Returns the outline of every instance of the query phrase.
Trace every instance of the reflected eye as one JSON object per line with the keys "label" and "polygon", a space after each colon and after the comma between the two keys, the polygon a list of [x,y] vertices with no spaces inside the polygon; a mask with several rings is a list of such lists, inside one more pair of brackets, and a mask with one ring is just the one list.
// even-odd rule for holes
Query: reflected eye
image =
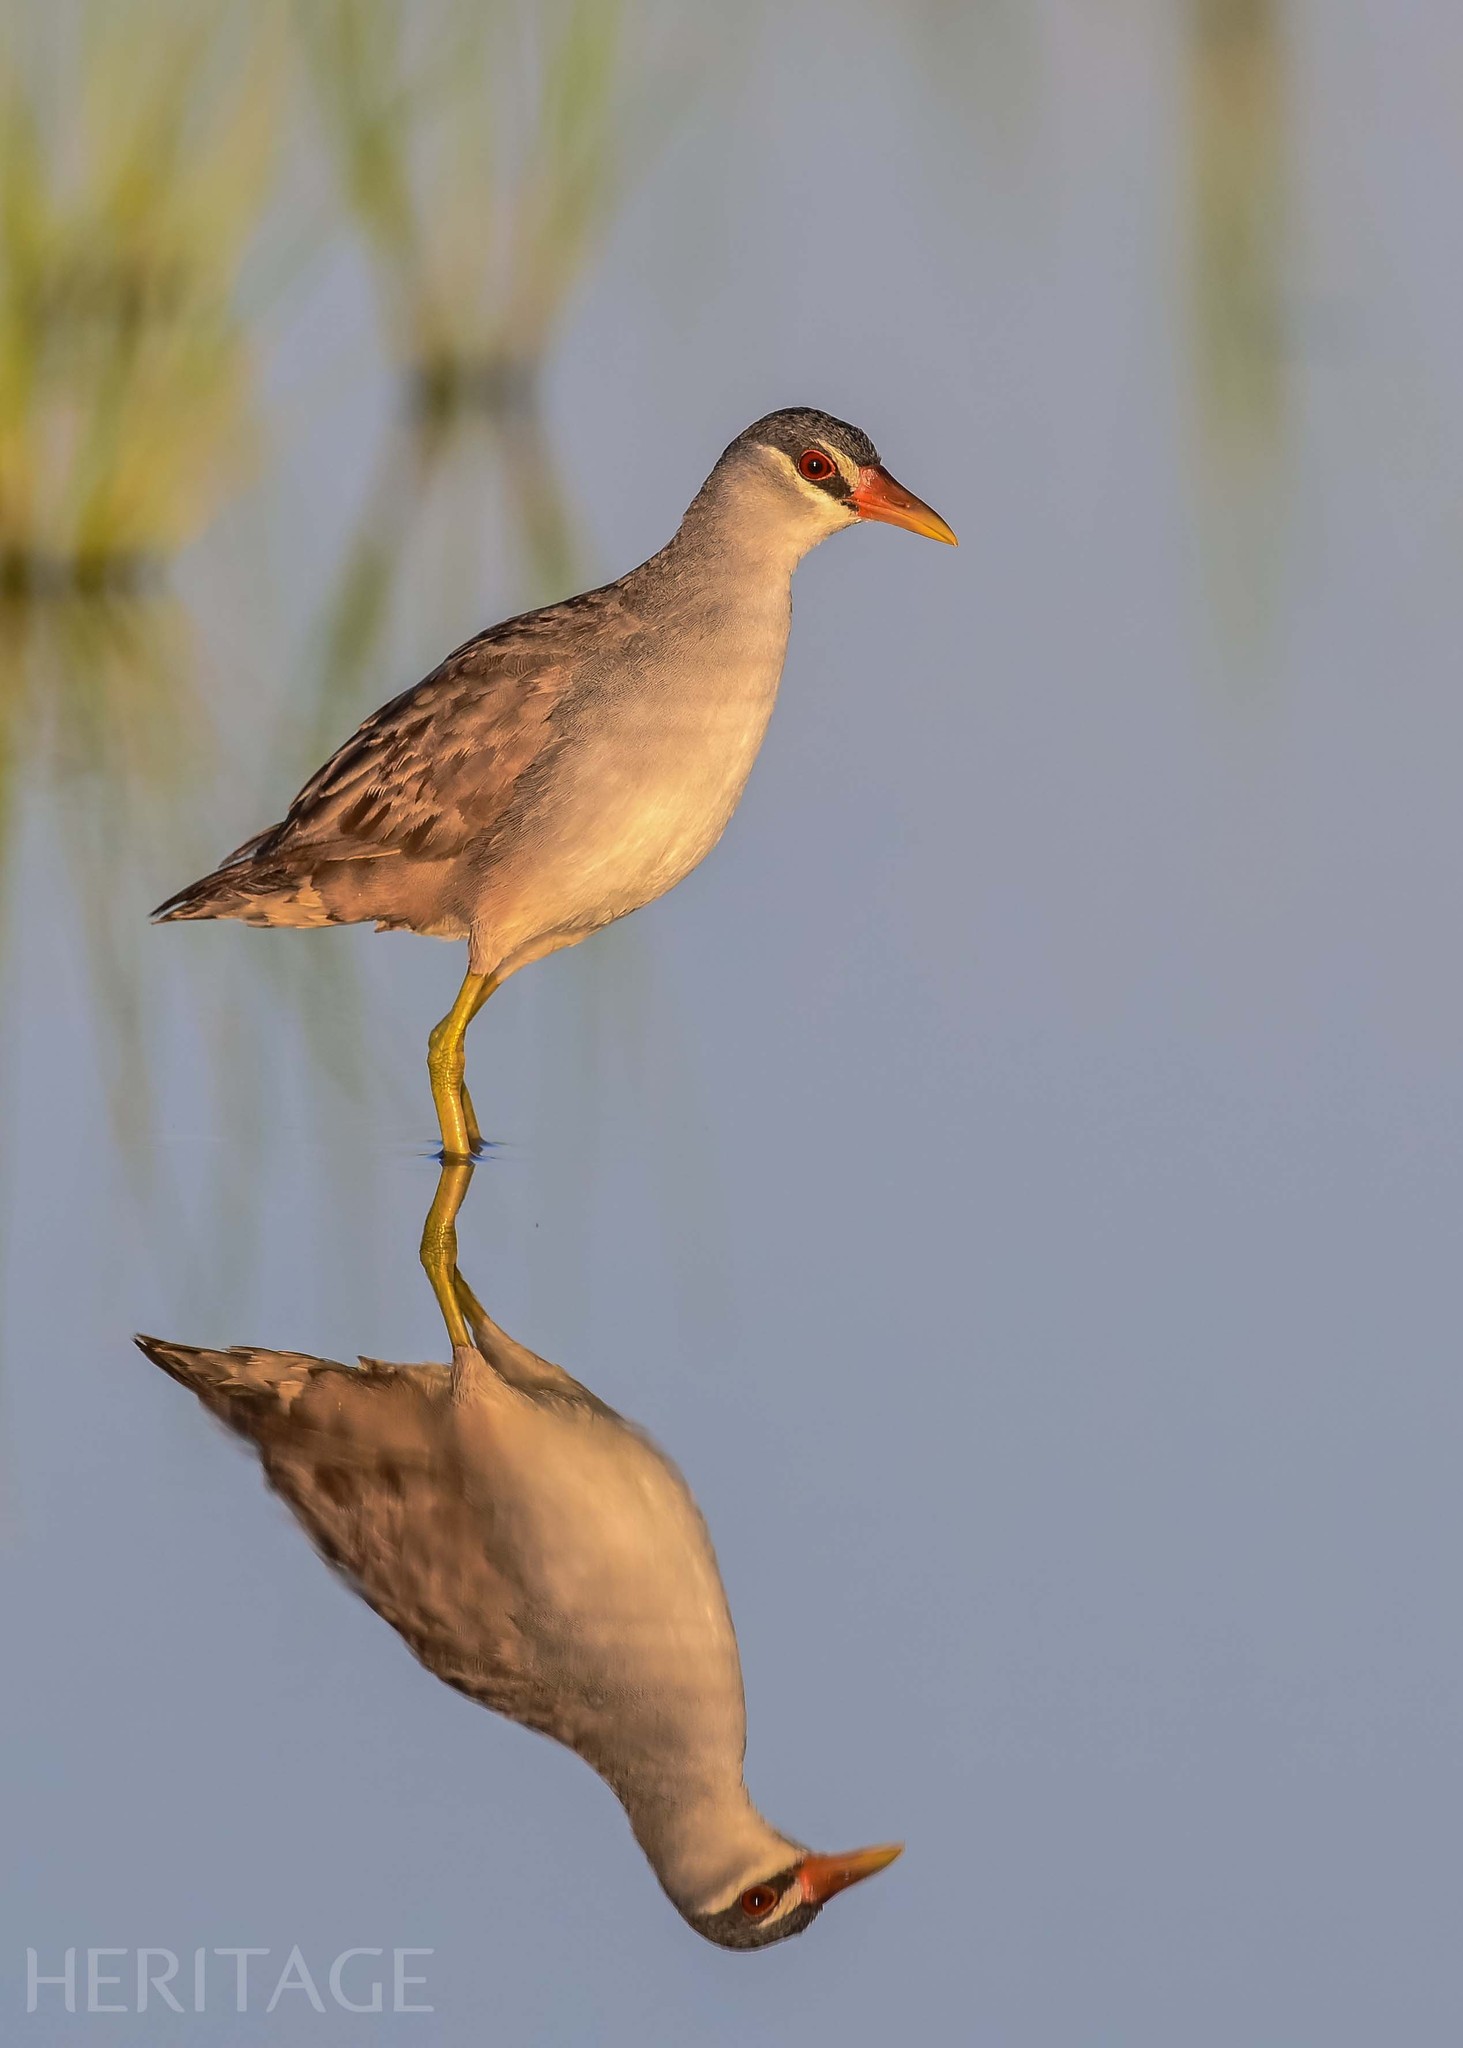
{"label": "reflected eye", "polygon": [[770,1911],[777,1901],[778,1894],[773,1887],[765,1885],[758,1885],[750,1888],[741,1895],[739,1902],[744,1913],[755,1919],[763,1917]]}
{"label": "reflected eye", "polygon": [[834,474],[836,464],[819,448],[808,448],[799,457],[797,465],[800,474],[809,481],[820,482]]}

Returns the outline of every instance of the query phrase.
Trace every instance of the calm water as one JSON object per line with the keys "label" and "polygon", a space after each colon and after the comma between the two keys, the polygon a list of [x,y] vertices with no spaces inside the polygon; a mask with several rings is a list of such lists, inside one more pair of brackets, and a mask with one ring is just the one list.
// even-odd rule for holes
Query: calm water
{"label": "calm water", "polygon": [[[901,30],[857,9],[800,6],[686,117],[616,224],[551,367],[541,447],[469,428],[420,474],[401,446],[365,268],[342,233],[258,315],[265,418],[256,477],[179,564],[175,600],[101,641],[51,628],[17,742],[3,986],[3,1579],[15,1677],[4,1698],[6,2039],[694,2043],[958,2041],[1150,2048],[1450,2041],[1463,2021],[1455,1958],[1463,1652],[1457,1618],[1463,985],[1458,830],[1463,288],[1443,208],[1463,177],[1463,23],[1442,4],[1275,7],[1273,132],[1229,159],[1189,13],[1136,0],[991,4]],[[745,1961],[700,1945],[665,1906],[612,1800],[579,1763],[442,1688],[317,1564],[248,1461],[130,1346],[131,1333],[405,1360],[443,1356],[415,1242],[436,1175],[422,1049],[462,970],[457,951],[406,937],[147,927],[146,909],[274,815],[328,744],[482,622],[562,590],[521,532],[536,491],[562,490],[577,585],[618,573],[662,542],[725,440],[771,405],[808,402],[855,420],[962,535],[958,555],[879,528],[839,537],[803,566],[783,701],[741,811],[714,859],[664,903],[510,984],[473,1031],[473,1092],[497,1145],[462,1220],[464,1265],[496,1319],[652,1429],[686,1471],[714,1533],[746,1667],[749,1788],[779,1824],[824,1847],[905,1837],[905,1859],[787,1946]],[[264,1947],[269,1988],[294,1944],[319,1979],[346,1946],[423,1947],[433,2020],[314,2013],[298,1991],[237,2020],[222,1965],[203,2016],[25,2017],[25,1949]],[[385,593],[382,629],[332,664],[330,619]],[[1226,207],[1285,225],[1269,257],[1226,230]]]}

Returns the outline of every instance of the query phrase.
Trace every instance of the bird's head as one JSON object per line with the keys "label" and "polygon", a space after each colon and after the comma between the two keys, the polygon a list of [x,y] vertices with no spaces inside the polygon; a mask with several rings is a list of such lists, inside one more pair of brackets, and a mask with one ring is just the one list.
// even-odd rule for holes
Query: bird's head
{"label": "bird's head", "polygon": [[731,1888],[708,1901],[700,1911],[681,1907],[688,1923],[709,1940],[727,1949],[741,1950],[759,1949],[802,1932],[836,1893],[888,1866],[902,1852],[902,1843],[861,1849],[834,1856],[803,1852],[797,1860],[765,1872],[745,1871]]}
{"label": "bird's head", "polygon": [[728,466],[776,490],[783,515],[805,535],[808,547],[843,527],[865,520],[885,522],[955,546],[956,534],[934,510],[903,487],[881,464],[875,446],[861,430],[812,408],[790,408],[770,414],[753,424],[730,445],[718,467]]}

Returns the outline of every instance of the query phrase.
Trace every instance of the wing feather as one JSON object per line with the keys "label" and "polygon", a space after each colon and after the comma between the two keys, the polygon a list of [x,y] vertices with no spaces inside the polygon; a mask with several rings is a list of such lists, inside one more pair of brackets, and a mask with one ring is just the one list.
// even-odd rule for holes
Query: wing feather
{"label": "wing feather", "polygon": [[637,626],[614,585],[491,628],[463,645],[425,679],[373,713],[302,788],[282,822],[240,848],[232,859],[242,861],[329,846],[329,859],[348,859],[398,853],[442,861],[490,838],[529,772],[553,746],[562,729],[556,718],[587,655],[606,652],[606,640],[627,639]]}

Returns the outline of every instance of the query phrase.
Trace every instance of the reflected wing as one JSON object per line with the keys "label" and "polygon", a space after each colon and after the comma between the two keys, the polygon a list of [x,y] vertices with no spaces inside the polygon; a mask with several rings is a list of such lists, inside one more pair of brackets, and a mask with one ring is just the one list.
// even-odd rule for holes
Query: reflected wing
{"label": "reflected wing", "polygon": [[483,1536],[492,1523],[492,1503],[468,1492],[459,1463],[445,1447],[438,1416],[451,1382],[445,1366],[396,1367],[363,1360],[358,1369],[300,1354],[237,1347],[224,1353],[139,1336],[145,1354],[189,1389],[229,1428],[255,1445],[269,1485],[287,1504],[319,1553],[402,1638],[427,1669],[484,1704],[536,1726],[548,1718],[529,1675],[522,1639],[514,1619],[522,1594],[493,1560]]}
{"label": "reflected wing", "polygon": [[[533,1389],[526,1395],[484,1367],[502,1397],[486,1439],[459,1430],[451,1369],[441,1365],[395,1366],[364,1359],[354,1368],[304,1355],[243,1348],[220,1353],[139,1336],[143,1352],[256,1449],[270,1487],[285,1502],[317,1551],[397,1633],[428,1671],[468,1697],[574,1750],[624,1798],[626,1758],[685,1746],[678,1702],[695,1693],[698,1728],[714,1731],[727,1753],[741,1756],[745,1717],[735,1636],[705,1524],[680,1475],[648,1439],[555,1369],[504,1339]],[[572,1591],[565,1606],[523,1556],[523,1503],[500,1505],[492,1460],[480,1456],[481,1444],[503,1434],[506,1416],[533,1411],[551,1421],[566,1409],[575,1416],[570,1434],[582,1445],[584,1425],[613,1432],[599,1444],[621,1477],[639,1478],[611,1495],[650,1503],[631,1513],[631,1532],[655,1531],[676,1597],[664,1608],[664,1587],[649,1553],[634,1539],[609,1580],[629,1584],[615,1611],[630,1622],[628,1635],[604,1639]],[[561,1530],[572,1589],[577,1540],[622,1524],[595,1518],[580,1532],[569,1507],[566,1519],[544,1525]]]}
{"label": "reflected wing", "polygon": [[286,1501],[320,1553],[401,1637],[420,1662],[437,1677],[491,1708],[518,1719],[532,1720],[535,1692],[515,1616],[522,1595],[495,1562],[483,1538],[492,1521],[492,1505],[466,1491],[462,1471],[443,1455],[431,1408],[445,1397],[445,1368],[317,1371],[286,1428],[255,1433],[270,1487]]}

